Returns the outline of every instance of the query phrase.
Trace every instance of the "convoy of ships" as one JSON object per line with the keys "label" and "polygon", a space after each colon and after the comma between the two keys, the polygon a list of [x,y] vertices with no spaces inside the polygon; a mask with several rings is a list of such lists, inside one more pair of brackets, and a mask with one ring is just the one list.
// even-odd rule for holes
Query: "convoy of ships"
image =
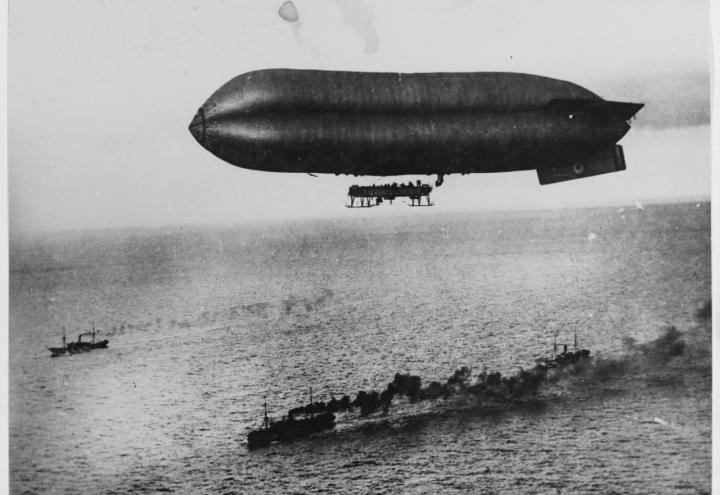
{"label": "convoy of ships", "polygon": [[264,417],[260,428],[250,431],[247,436],[247,444],[250,449],[268,446],[275,442],[286,443],[331,429],[335,426],[336,413],[357,408],[362,416],[366,416],[381,409],[387,414],[394,395],[406,395],[411,401],[429,398],[447,398],[462,388],[477,397],[493,403],[504,403],[522,400],[536,391],[543,382],[551,369],[562,368],[590,358],[590,351],[586,349],[577,349],[577,337],[575,337],[575,351],[569,351],[565,344],[561,353],[557,353],[557,343],[553,345],[552,357],[538,359],[535,366],[529,370],[522,370],[516,375],[503,377],[500,372],[488,373],[484,370],[473,385],[468,385],[467,381],[470,376],[470,369],[465,367],[459,369],[443,384],[432,382],[426,387],[421,387],[421,377],[398,373],[383,392],[371,391],[360,391],[353,401],[347,394],[339,400],[333,397],[329,402],[313,402],[311,388],[309,404],[291,409],[284,418],[273,420],[267,415],[267,403],[264,404]]}
{"label": "convoy of ships", "polygon": [[[310,389],[310,403],[289,410],[287,415],[279,419],[271,419],[267,412],[267,403],[264,404],[264,417],[260,427],[249,432],[247,436],[248,448],[264,447],[276,442],[286,443],[331,429],[335,426],[336,413],[358,409],[361,416],[367,416],[381,409],[386,414],[395,395],[404,395],[412,401],[426,399],[447,398],[462,389],[480,398],[493,402],[521,401],[526,396],[535,392],[544,381],[549,370],[568,366],[590,358],[590,350],[577,348],[577,336],[575,336],[575,352],[569,351],[566,344],[559,354],[556,342],[551,357],[538,359],[531,370],[522,370],[516,375],[503,377],[500,372],[488,373],[484,370],[472,385],[468,384],[470,369],[465,367],[458,369],[444,384],[433,382],[422,388],[420,377],[408,374],[397,374],[382,392],[361,390],[353,400],[347,394],[340,399],[333,398],[328,402],[314,401]],[[108,339],[96,341],[96,331],[93,324],[92,330],[78,334],[77,341],[67,343],[64,327],[61,347],[50,347],[51,357],[76,354],[107,348],[109,343]],[[83,337],[90,337],[90,341],[82,341]]]}

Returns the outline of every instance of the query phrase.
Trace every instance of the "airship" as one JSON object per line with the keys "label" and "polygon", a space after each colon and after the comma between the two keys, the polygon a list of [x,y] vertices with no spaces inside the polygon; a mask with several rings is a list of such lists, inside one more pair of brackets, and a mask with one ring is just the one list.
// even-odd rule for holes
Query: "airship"
{"label": "airship", "polygon": [[220,87],[199,109],[188,127],[192,135],[206,149],[219,158],[237,167],[272,172],[366,176],[437,175],[437,187],[448,174],[490,173],[535,170],[541,185],[625,170],[626,166],[622,147],[616,143],[630,130],[629,120],[644,106],[640,103],[609,101],[574,83],[537,75],[501,72],[438,73],[391,73],[282,69],[266,69],[241,74]]}

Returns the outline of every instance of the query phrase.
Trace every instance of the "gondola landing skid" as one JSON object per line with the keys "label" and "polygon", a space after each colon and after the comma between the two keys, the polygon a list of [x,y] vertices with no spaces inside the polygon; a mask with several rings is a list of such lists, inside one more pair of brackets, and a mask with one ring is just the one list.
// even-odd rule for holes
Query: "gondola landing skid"
{"label": "gondola landing skid", "polygon": [[[348,194],[350,198],[350,204],[345,206],[349,208],[366,208],[381,205],[385,200],[391,204],[398,197],[407,197],[412,201],[409,206],[416,207],[421,206],[425,207],[434,205],[430,200],[430,193],[433,187],[428,184],[423,184],[418,180],[415,185],[411,183],[403,184],[399,184],[395,183],[382,185],[362,186],[354,185],[349,188]],[[425,204],[423,204],[423,198],[425,198]]]}

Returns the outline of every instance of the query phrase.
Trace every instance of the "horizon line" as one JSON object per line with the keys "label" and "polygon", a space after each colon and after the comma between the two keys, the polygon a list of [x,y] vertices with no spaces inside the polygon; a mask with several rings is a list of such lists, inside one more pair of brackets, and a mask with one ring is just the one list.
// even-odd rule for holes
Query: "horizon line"
{"label": "horizon line", "polygon": [[[173,229],[219,227],[234,227],[246,225],[255,226],[281,223],[290,221],[297,222],[305,222],[335,220],[343,218],[339,213],[331,213],[324,215],[295,216],[284,218],[280,216],[274,216],[261,219],[247,218],[223,222],[169,223],[105,226],[71,227],[53,229],[41,228],[19,229],[11,229],[9,225],[7,231],[9,237],[16,235],[43,234],[57,234],[77,232],[91,232],[133,230],[146,230],[168,228]],[[611,200],[586,204],[542,205],[534,207],[530,205],[522,205],[518,207],[480,208],[452,208],[444,210],[435,210],[428,215],[439,216],[452,214],[485,213],[535,213],[539,211],[578,210],[601,208],[634,207],[638,204],[642,206],[657,206],[679,204],[704,203],[712,203],[712,195],[700,196],[679,196],[675,198],[641,198],[634,200]],[[399,218],[411,215],[392,212],[386,212],[382,215],[375,218]],[[354,219],[368,219],[370,215],[355,216]]]}

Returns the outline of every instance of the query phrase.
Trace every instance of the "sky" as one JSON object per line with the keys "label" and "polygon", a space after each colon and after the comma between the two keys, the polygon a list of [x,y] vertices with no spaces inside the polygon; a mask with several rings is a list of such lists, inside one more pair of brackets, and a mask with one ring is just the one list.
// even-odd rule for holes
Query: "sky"
{"label": "sky", "polygon": [[282,219],[408,214],[408,209],[399,204],[363,211],[344,209],[349,184],[378,182],[386,179],[264,173],[233,167],[201,148],[186,129],[197,108],[223,83],[242,72],[272,67],[401,72],[468,71],[507,71],[532,73],[572,81],[610,100],[645,102],[645,106],[622,142],[628,169],[623,172],[541,187],[534,172],[449,176],[433,196],[436,206],[418,214],[453,211],[621,204],[638,202],[707,199],[710,194],[710,34],[708,2],[691,0],[546,0],[325,1],[292,0],[299,20],[289,22],[278,13],[284,1],[207,0],[9,0],[8,89],[8,183],[10,233],[18,231],[225,223]]}

